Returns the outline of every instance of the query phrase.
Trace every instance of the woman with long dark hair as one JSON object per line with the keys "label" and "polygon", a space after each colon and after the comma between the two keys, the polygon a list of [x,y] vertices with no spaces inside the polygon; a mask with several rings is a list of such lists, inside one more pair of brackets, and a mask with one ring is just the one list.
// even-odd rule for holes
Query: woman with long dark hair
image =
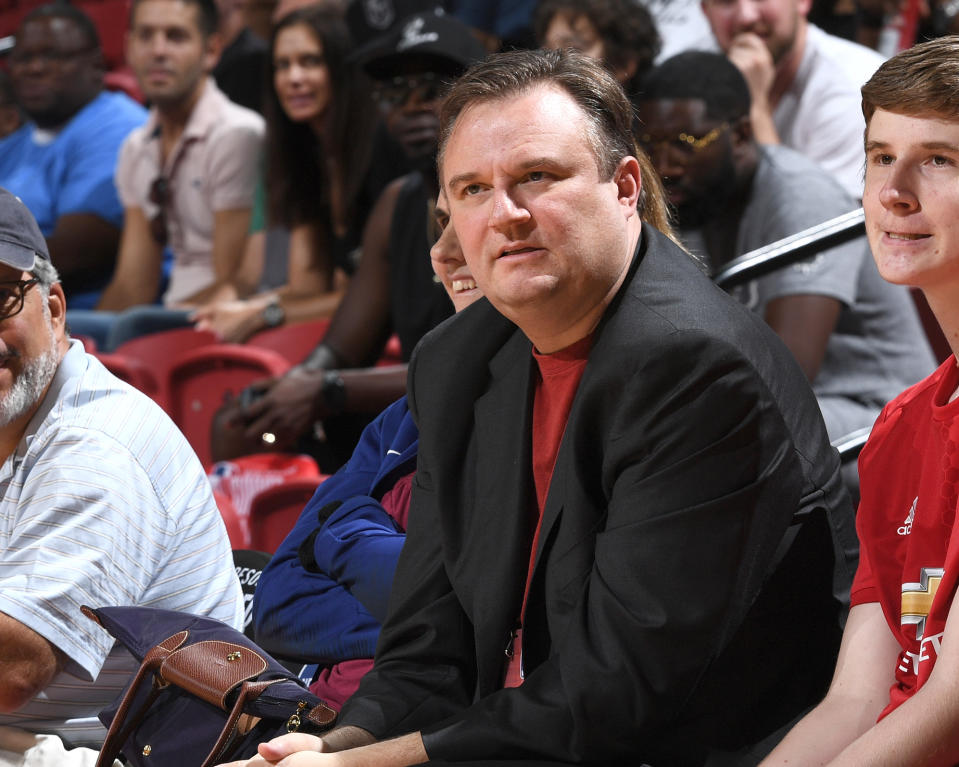
{"label": "woman with long dark hair", "polygon": [[[241,341],[265,327],[330,316],[342,294],[337,288],[337,268],[349,274],[367,215],[378,191],[369,183],[368,172],[375,118],[365,77],[348,62],[352,46],[346,25],[338,11],[312,6],[293,11],[276,22],[271,41],[271,82],[265,105],[267,124],[266,205],[268,224],[287,228],[290,234],[287,276],[280,286],[241,300],[222,302],[198,310],[194,316],[199,327],[212,329],[228,341]],[[240,280],[252,286],[276,281],[276,275],[264,270],[264,233],[251,235]]]}

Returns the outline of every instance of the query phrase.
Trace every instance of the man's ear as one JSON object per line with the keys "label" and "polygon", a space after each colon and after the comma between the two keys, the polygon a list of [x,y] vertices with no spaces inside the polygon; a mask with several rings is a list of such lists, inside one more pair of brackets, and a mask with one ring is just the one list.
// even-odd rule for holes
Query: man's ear
{"label": "man's ear", "polygon": [[638,160],[632,156],[627,156],[621,160],[614,174],[613,179],[617,186],[618,198],[621,204],[629,210],[635,211],[642,189],[642,178]]}
{"label": "man's ear", "polygon": [[207,36],[205,43],[204,62],[205,70],[207,74],[211,73],[217,64],[222,52],[222,39],[218,31]]}
{"label": "man's ear", "polygon": [[64,293],[60,283],[56,282],[50,288],[49,294],[47,298],[47,303],[50,314],[51,321],[57,333],[58,339],[63,337],[65,325],[66,302]]}

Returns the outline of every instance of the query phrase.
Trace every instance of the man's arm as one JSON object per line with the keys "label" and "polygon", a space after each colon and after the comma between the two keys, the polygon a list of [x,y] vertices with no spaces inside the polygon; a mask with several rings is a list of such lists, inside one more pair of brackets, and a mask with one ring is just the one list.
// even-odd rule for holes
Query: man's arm
{"label": "man's arm", "polygon": [[51,643],[31,628],[5,614],[0,613],[0,712],[7,713],[15,711],[28,702],[44,689],[61,669],[62,655]]}
{"label": "man's arm", "polygon": [[54,231],[46,238],[52,261],[58,271],[61,281],[69,288],[77,280],[88,278],[91,273],[111,273],[116,263],[121,231],[115,226],[94,213],[73,213],[62,215],[57,221]]}
{"label": "man's arm", "polygon": [[816,378],[825,355],[828,342],[838,320],[842,305],[837,299],[828,296],[795,294],[774,299],[766,306],[765,321],[780,337],[796,359],[810,383]]}
{"label": "man's arm", "polygon": [[179,304],[177,308],[189,309],[204,303],[235,299],[240,295],[235,282],[242,259],[250,222],[251,211],[249,207],[218,210],[214,212],[214,232],[212,258],[215,280],[213,284],[194,294]]}
{"label": "man's arm", "polygon": [[162,249],[152,236],[149,221],[141,208],[133,207],[125,209],[124,224],[117,264],[112,280],[103,293],[97,306],[98,310],[121,311],[132,306],[153,303],[157,298],[162,270]]}
{"label": "man's arm", "polygon": [[[763,762],[762,767],[794,765],[825,765],[847,746],[875,725],[876,719],[888,701],[890,687],[895,681],[894,672],[897,657],[901,649],[890,631],[878,602],[855,605],[849,613],[832,683],[824,700],[798,723]],[[859,765],[874,763],[866,760],[855,763]],[[907,764],[908,760],[896,760],[897,764]]]}
{"label": "man's arm", "polygon": [[951,767],[959,762],[959,698],[956,694],[956,680],[959,673],[959,612],[956,608],[957,600],[955,595],[952,600],[936,662],[926,683],[909,699],[864,733],[832,762],[833,767],[859,767],[866,765],[877,767],[898,767],[902,765],[922,765],[926,767]]}

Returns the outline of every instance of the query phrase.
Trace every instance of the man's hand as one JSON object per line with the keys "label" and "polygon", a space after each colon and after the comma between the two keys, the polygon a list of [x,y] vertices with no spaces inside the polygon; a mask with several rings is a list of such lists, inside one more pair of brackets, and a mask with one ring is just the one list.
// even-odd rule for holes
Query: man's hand
{"label": "man's hand", "polygon": [[265,394],[246,408],[242,414],[245,424],[245,436],[250,440],[259,438],[264,434],[274,434],[275,440],[272,445],[281,449],[292,446],[300,436],[310,430],[314,422],[323,416],[318,403],[325,376],[325,370],[308,371],[297,365],[280,378],[269,383]]}
{"label": "man's hand", "polygon": [[[429,761],[420,733],[416,732],[391,740],[374,743],[331,753],[330,745],[320,738],[298,733],[281,736],[259,746],[259,755],[253,758],[220,765],[220,767],[407,767]],[[362,733],[367,738],[371,737],[366,731],[353,727],[347,727],[330,732],[331,737],[339,732]]]}
{"label": "man's hand", "polygon": [[750,116],[755,137],[760,143],[779,144],[779,138],[774,125],[770,97],[775,77],[775,66],[772,55],[761,37],[751,32],[742,32],[735,37],[727,53],[728,58],[740,71],[745,79],[750,92],[751,102]]}

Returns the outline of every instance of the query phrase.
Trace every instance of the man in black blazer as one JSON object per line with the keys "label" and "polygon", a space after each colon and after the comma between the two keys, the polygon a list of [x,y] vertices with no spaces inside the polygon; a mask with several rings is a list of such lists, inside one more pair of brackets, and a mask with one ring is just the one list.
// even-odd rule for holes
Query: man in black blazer
{"label": "man in black blazer", "polygon": [[463,76],[444,103],[440,172],[456,231],[476,282],[487,296],[425,338],[411,362],[409,402],[421,432],[408,532],[373,670],[344,707],[338,729],[323,739],[291,735],[267,745],[250,765],[271,764],[293,750],[337,752],[298,754],[296,764],[410,765],[426,760],[675,765],[755,763],[770,740],[825,689],[838,645],[842,590],[850,580],[856,551],[851,511],[814,397],[790,354],[762,322],[712,285],[689,256],[650,224],[664,203],[645,158],[634,155],[629,103],[613,79],[598,66],[573,53],[524,51],[492,57]]}

